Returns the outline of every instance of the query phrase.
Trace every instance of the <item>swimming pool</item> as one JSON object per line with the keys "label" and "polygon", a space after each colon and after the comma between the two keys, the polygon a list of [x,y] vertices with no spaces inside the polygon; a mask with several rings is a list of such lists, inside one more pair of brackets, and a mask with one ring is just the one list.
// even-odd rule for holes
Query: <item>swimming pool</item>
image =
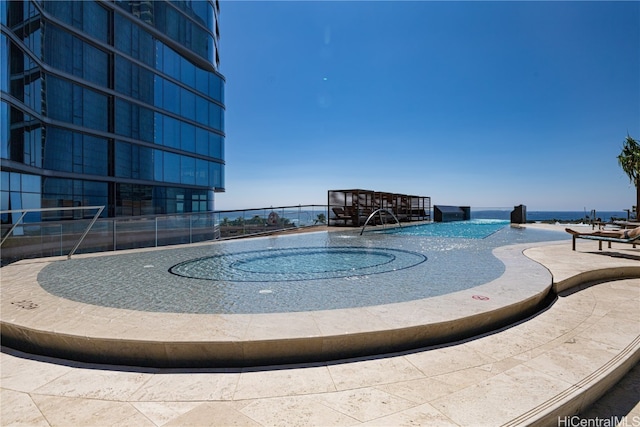
{"label": "swimming pool", "polygon": [[[424,225],[422,229],[410,227],[371,232],[360,236],[356,230],[307,233],[296,235],[267,237],[217,242],[211,244],[88,258],[76,258],[44,267],[38,276],[39,285],[52,294],[75,301],[102,306],[150,312],[226,314],[273,313],[353,308],[409,301],[441,295],[481,285],[499,277],[504,271],[504,265],[490,253],[494,248],[511,244],[568,239],[563,233],[539,230],[510,228],[505,222],[492,224],[491,230],[479,224],[444,223]],[[459,230],[467,226],[478,226],[485,231],[460,236]],[[73,268],[75,281],[68,281],[66,271]]]}
{"label": "swimming pool", "polygon": [[395,228],[388,230],[374,231],[380,233],[394,234],[407,236],[460,238],[475,239],[483,239],[509,225],[509,221],[493,219],[475,219],[466,221],[444,222],[415,225],[405,226]]}

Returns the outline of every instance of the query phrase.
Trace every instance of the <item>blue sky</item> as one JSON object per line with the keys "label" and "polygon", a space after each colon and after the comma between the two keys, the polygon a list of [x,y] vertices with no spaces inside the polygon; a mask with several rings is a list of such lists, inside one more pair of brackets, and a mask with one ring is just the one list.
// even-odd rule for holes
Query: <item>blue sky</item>
{"label": "blue sky", "polygon": [[221,1],[220,71],[226,78],[226,192],[216,195],[216,210],[306,204],[326,204],[327,190],[356,188],[430,196],[433,204],[510,208],[524,203],[528,210],[623,210],[635,203],[635,189],[616,161],[627,134],[640,140],[640,2],[503,2],[279,1]]}

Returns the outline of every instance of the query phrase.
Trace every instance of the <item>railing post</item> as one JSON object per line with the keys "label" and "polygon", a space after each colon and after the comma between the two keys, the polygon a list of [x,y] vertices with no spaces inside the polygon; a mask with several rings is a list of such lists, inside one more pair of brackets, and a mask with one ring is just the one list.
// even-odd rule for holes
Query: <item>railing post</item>
{"label": "railing post", "polygon": [[96,213],[88,226],[79,240],[71,251],[67,256],[68,259],[70,259],[82,242],[90,230],[93,226],[104,209],[104,206],[101,206]]}
{"label": "railing post", "polygon": [[16,227],[17,227],[24,217],[28,212],[28,210],[24,210],[21,216],[20,217],[14,224],[6,234],[4,238],[0,242],[0,246],[4,243],[6,239],[10,236]]}

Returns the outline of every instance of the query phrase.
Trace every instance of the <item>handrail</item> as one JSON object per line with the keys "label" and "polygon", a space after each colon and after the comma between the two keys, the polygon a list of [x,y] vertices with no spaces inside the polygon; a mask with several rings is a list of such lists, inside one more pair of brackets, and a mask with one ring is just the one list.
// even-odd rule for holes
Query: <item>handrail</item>
{"label": "handrail", "polygon": [[[365,229],[369,222],[374,216],[376,213],[380,214],[383,212],[387,214],[390,214],[396,221],[399,226],[402,227],[401,223],[400,222],[393,212],[392,212],[385,208],[379,208],[370,214],[366,221],[361,230],[360,235],[362,235]],[[382,216],[380,215],[381,223],[382,221]]]}
{"label": "handrail", "polygon": [[0,247],[2,245],[29,212],[63,211],[74,210],[80,210],[97,209],[97,211],[93,218],[76,244],[67,256],[67,259],[70,259],[82,242],[104,209],[104,205],[100,206],[88,206],[66,207],[42,208],[12,210],[0,211],[0,214],[21,212],[22,214],[20,217],[7,232],[0,242]]}
{"label": "handrail", "polygon": [[[290,205],[234,210],[141,215],[137,216],[104,217],[104,211],[96,214],[98,218],[90,224],[91,217],[89,213],[83,214],[83,210],[94,208],[98,210],[100,206],[76,206],[5,210],[0,211],[0,215],[12,214],[10,223],[2,224],[0,265],[17,260],[37,256],[49,256],[53,254],[72,257],[78,250],[91,252],[164,246],[207,240],[229,239],[274,232],[280,230],[310,226],[325,223],[329,214],[327,205]],[[60,242],[30,238],[54,226],[60,227]],[[30,218],[30,212],[42,212],[44,211],[61,211],[56,217]],[[268,215],[273,211],[277,212],[281,219],[275,227],[267,226]],[[82,225],[75,227],[70,238],[66,231],[66,226],[77,223],[82,218]],[[88,223],[90,232],[98,228],[105,231],[100,233],[84,232]],[[79,209],[80,215],[72,215],[69,211]],[[262,228],[259,221],[254,221],[257,216],[262,219]],[[15,237],[17,244],[9,245]],[[21,228],[25,229],[25,233],[19,233]],[[122,242],[117,240],[124,235]],[[80,240],[78,245],[76,235]]]}

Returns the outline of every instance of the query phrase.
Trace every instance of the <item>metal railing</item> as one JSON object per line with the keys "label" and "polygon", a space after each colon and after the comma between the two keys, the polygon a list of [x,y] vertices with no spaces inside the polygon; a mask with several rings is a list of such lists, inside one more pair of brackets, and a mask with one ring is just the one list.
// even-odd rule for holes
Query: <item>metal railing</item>
{"label": "metal railing", "polygon": [[29,213],[55,212],[72,211],[80,210],[81,211],[96,209],[96,212],[87,226],[84,230],[79,238],[67,255],[69,259],[76,251],[98,218],[104,210],[105,206],[85,206],[83,207],[60,207],[50,208],[28,209],[0,211],[0,215],[9,214],[20,213],[20,217],[16,220],[8,231],[4,234],[0,243],[0,248],[4,243],[10,237],[19,226],[25,227],[25,223],[23,223],[25,216]]}
{"label": "metal railing", "polygon": [[[264,208],[132,217],[100,218],[86,218],[66,211],[94,209],[99,207],[77,207],[0,211],[3,220],[11,223],[1,224],[2,240],[0,256],[2,265],[22,259],[89,253],[193,243],[221,239],[229,239],[277,232],[318,225],[326,223],[327,207],[323,205],[296,205]],[[34,222],[24,222],[25,215],[32,212],[46,212],[61,211],[53,220]],[[17,218],[10,218],[9,213]]]}

